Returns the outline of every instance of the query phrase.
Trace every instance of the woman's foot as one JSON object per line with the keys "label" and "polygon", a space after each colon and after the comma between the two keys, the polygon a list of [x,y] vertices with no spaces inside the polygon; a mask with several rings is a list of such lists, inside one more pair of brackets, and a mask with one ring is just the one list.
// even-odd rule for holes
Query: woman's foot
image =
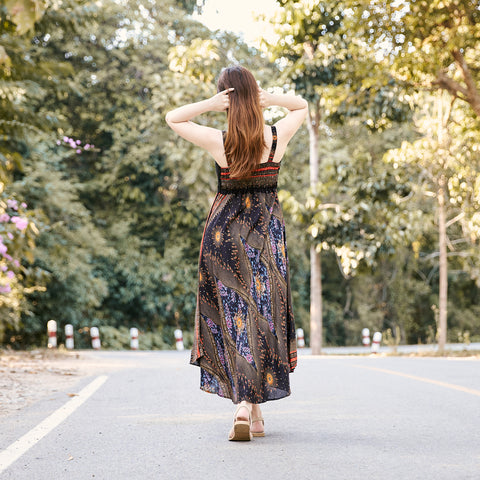
{"label": "woman's foot", "polygon": [[237,408],[236,414],[234,420],[247,421],[249,421],[250,416],[252,409],[251,410],[252,405],[244,401],[245,402],[241,402]]}
{"label": "woman's foot", "polygon": [[245,401],[243,401],[238,405],[234,415],[234,423],[232,428],[229,434],[229,440],[238,441],[248,441],[252,439],[251,424],[251,418],[252,405]]}
{"label": "woman's foot", "polygon": [[252,407],[252,420],[251,431],[254,436],[265,436],[264,429],[264,422],[261,410],[259,405],[254,404]]}

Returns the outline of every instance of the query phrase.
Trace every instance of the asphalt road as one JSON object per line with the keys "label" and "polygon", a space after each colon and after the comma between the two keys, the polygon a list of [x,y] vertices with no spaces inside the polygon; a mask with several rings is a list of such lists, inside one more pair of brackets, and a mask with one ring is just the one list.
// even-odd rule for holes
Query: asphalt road
{"label": "asphalt road", "polygon": [[[105,372],[99,367],[98,375],[83,379],[74,391],[78,393],[85,387],[90,388],[90,397],[82,397],[84,402],[39,441],[30,439],[33,446],[0,474],[0,479],[24,480],[149,479],[229,479],[238,480],[275,479],[318,480],[393,479],[480,480],[480,359],[457,358],[361,357],[356,356],[324,357],[300,355],[298,368],[292,376],[292,396],[264,405],[266,437],[247,442],[227,442],[227,435],[231,424],[233,405],[230,401],[199,391],[199,369],[188,364],[189,352],[93,352],[88,354],[109,361],[116,367]],[[57,393],[1,421],[0,449],[4,450],[72,399],[64,392]]]}

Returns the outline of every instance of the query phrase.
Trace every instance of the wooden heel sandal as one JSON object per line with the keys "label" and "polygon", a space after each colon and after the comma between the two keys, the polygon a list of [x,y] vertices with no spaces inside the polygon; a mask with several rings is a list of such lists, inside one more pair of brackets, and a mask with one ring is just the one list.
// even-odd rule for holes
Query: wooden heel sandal
{"label": "wooden heel sandal", "polygon": [[[235,412],[234,417],[234,423],[232,428],[229,434],[228,440],[233,441],[248,441],[252,440],[252,433],[250,429],[252,421],[251,418],[251,409],[245,401],[242,401],[238,406]],[[243,407],[247,409],[248,413],[248,421],[244,420],[238,420],[237,417],[239,410]]]}
{"label": "wooden heel sandal", "polygon": [[[261,432],[252,432],[252,435],[255,437],[263,437],[265,436],[265,432],[263,431]],[[252,424],[258,421],[261,421],[263,426],[264,426],[264,420],[262,417],[252,418]]]}

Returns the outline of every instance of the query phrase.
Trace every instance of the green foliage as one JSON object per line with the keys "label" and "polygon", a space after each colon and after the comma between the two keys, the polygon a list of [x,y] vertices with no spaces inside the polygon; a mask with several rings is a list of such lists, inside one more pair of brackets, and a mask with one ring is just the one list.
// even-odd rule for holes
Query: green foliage
{"label": "green foliage", "polygon": [[[413,194],[409,202],[421,209],[427,214],[435,211],[440,180],[446,182],[448,243],[451,265],[467,273],[480,284],[478,273],[478,251],[480,236],[480,217],[478,213],[480,206],[480,187],[479,183],[480,159],[480,124],[462,104],[446,102],[445,96],[418,96],[425,107],[423,111],[418,113],[415,123],[421,137],[412,142],[404,141],[399,149],[391,149],[385,157],[386,161],[391,164],[402,178],[410,178]],[[419,251],[419,255],[429,262],[437,261],[436,247],[433,251]],[[443,118],[448,118],[446,123]]]}
{"label": "green foliage", "polygon": [[[99,325],[104,348],[129,348],[129,327],[140,328],[140,348],[174,348],[173,329],[182,327],[187,349],[191,344],[197,282],[197,263],[204,222],[216,188],[214,165],[209,155],[175,135],[164,123],[165,112],[179,105],[215,94],[214,82],[223,66],[237,62],[252,70],[264,88],[294,89],[310,101],[311,124],[319,135],[320,164],[318,189],[309,190],[308,130],[301,128],[285,153],[280,181],[280,195],[286,217],[293,301],[297,324],[309,336],[309,249],[312,242],[323,250],[324,337],[329,345],[359,344],[362,327],[391,333],[391,343],[435,341],[438,269],[434,206],[435,180],[441,172],[448,174],[448,196],[450,285],[449,340],[464,341],[480,336],[478,316],[480,273],[478,246],[480,233],[479,200],[479,128],[475,94],[478,83],[479,12],[471,2],[334,2],[281,0],[276,25],[278,41],[265,46],[271,58],[241,42],[232,33],[211,32],[186,14],[202,7],[190,0],[103,2],[64,0],[52,3],[21,0],[3,3],[0,9],[0,212],[28,219],[28,226],[20,230],[11,220],[0,222],[1,241],[11,258],[0,257],[0,289],[8,284],[11,292],[0,292],[0,340],[16,346],[46,343],[45,324],[50,318],[57,319],[60,335],[66,322],[74,325],[76,346],[90,348],[89,327]],[[465,101],[452,103],[447,147],[436,141],[429,96],[416,93],[425,86],[444,89]],[[221,129],[225,128],[225,115],[211,113],[197,120]],[[12,10],[13,3],[36,7],[19,15]],[[13,211],[7,201],[17,200],[18,210]],[[283,115],[275,111],[273,121]]]}
{"label": "green foliage", "polygon": [[[99,328],[101,343],[102,348],[117,350],[121,350],[130,349],[130,333],[129,328],[122,326],[118,328],[104,325]],[[172,347],[163,341],[161,332],[147,332],[139,331],[138,342],[139,342],[138,349],[141,350],[146,350],[167,349]]]}
{"label": "green foliage", "polygon": [[19,36],[29,31],[34,25],[43,15],[47,5],[47,1],[37,0],[5,0],[3,3],[4,12],[2,12],[6,17],[5,21],[12,22],[15,26],[15,31]]}
{"label": "green foliage", "polygon": [[[89,2],[66,2],[50,6],[30,34],[33,40],[10,36],[6,38],[22,55],[12,55],[9,83],[16,88],[4,110],[13,117],[25,113],[24,123],[15,123],[8,144],[10,162],[9,167],[14,189],[25,197],[42,221],[34,259],[30,257],[27,305],[16,310],[23,322],[10,325],[9,336],[16,345],[43,342],[46,320],[57,319],[60,329],[69,322],[81,333],[90,326],[139,326],[147,334],[163,327],[164,342],[172,343],[174,327],[191,328],[196,304],[197,263],[203,226],[215,188],[215,176],[212,161],[206,154],[179,139],[164,123],[165,112],[179,104],[203,98],[214,92],[214,87],[206,83],[190,88],[198,73],[210,81],[219,73],[217,64],[205,61],[210,54],[203,47],[212,44],[225,63],[236,59],[250,67],[260,59],[251,57],[251,50],[230,34],[218,34],[213,40],[205,27],[189,19],[173,0],[159,5],[133,0],[120,5],[114,1],[101,5]],[[175,57],[191,51],[195,60],[175,69]],[[16,76],[32,79],[27,90],[16,84]],[[217,115],[210,119],[222,129],[225,118]]]}
{"label": "green foliage", "polygon": [[478,88],[479,62],[477,53],[480,46],[480,11],[476,0],[446,0],[398,2],[386,2],[382,0],[352,0],[344,3],[352,11],[346,27],[377,52],[377,56],[397,79],[408,84],[415,89],[422,87],[442,89],[463,100],[480,116],[480,92]]}

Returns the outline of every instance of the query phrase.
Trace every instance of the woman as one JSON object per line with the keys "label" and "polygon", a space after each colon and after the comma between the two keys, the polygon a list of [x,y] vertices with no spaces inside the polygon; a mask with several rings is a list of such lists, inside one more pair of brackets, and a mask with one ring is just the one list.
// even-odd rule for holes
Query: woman
{"label": "woman", "polygon": [[[244,67],[234,66],[223,70],[218,81],[217,94],[208,99],[178,108],[166,114],[166,122],[180,136],[209,152],[216,162],[218,192],[210,211],[203,235],[199,264],[199,283],[195,324],[195,334],[190,363],[201,367],[201,389],[232,400],[237,406],[228,440],[251,440],[253,436],[264,436],[264,424],[259,404],[290,395],[289,374],[296,367],[296,345],[294,320],[292,310],[284,222],[277,195],[277,180],[281,160],[288,143],[307,116],[307,102],[298,96],[271,94],[259,88],[252,74]],[[207,111],[227,112],[228,128],[226,132],[196,124],[191,119]],[[287,108],[289,113],[272,127],[264,125],[263,109],[274,105]]]}

